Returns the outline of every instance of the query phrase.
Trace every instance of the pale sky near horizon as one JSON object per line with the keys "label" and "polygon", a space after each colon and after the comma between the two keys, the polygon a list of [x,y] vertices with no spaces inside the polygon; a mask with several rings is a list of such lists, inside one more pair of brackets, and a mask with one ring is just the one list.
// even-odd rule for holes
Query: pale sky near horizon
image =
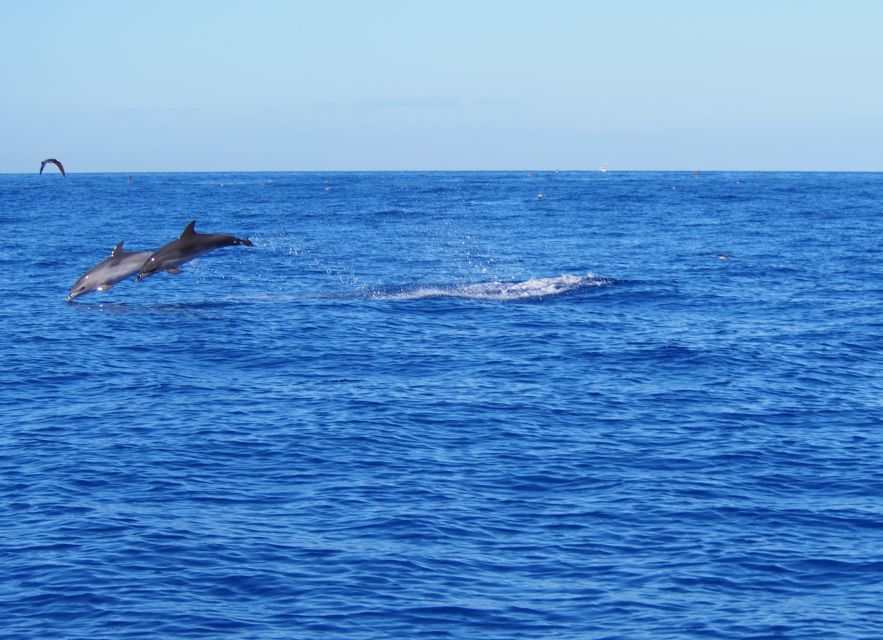
{"label": "pale sky near horizon", "polygon": [[157,0],[147,3],[44,0],[34,3],[0,0],[0,172],[35,172],[44,157],[58,157],[70,172],[211,171],[573,169],[696,170],[812,170],[883,171],[883,38],[883,2],[856,0],[839,3],[791,0],[614,2],[398,1],[250,2]]}

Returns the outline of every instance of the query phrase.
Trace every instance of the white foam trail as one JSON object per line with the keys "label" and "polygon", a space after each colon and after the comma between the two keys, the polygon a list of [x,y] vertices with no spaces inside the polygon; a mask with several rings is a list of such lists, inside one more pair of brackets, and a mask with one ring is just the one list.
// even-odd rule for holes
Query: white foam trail
{"label": "white foam trail", "polygon": [[512,301],[538,299],[565,294],[585,288],[611,284],[612,280],[589,273],[584,275],[565,274],[557,277],[537,278],[514,282],[500,281],[493,281],[449,287],[439,286],[426,286],[392,292],[375,292],[370,296],[375,299],[392,300],[415,300],[429,298],[453,298],[496,301]]}

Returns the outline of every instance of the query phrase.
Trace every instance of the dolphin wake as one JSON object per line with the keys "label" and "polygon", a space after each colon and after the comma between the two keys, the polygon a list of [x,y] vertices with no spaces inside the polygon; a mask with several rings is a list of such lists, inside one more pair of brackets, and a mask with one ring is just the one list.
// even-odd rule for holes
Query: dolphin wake
{"label": "dolphin wake", "polygon": [[457,286],[427,285],[389,291],[375,291],[370,294],[369,298],[381,300],[415,300],[431,298],[449,298],[483,300],[504,302],[533,300],[569,294],[592,287],[606,286],[613,283],[613,280],[589,273],[584,275],[565,274],[557,277],[532,278],[524,281],[491,281]]}

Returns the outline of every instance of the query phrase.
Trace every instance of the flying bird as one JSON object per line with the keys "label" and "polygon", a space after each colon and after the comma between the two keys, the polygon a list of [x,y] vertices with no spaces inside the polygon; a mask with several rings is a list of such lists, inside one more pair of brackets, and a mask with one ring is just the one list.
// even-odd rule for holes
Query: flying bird
{"label": "flying bird", "polygon": [[52,158],[47,159],[42,161],[39,173],[42,174],[45,167],[48,163],[52,163],[58,167],[62,175],[66,177],[65,171],[63,166],[61,162],[56,159]]}

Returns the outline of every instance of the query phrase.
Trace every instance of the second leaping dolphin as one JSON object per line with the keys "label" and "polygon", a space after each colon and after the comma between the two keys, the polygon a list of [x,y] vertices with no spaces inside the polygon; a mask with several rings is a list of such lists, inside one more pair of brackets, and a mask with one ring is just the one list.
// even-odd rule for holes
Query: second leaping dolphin
{"label": "second leaping dolphin", "polygon": [[71,301],[80,296],[95,291],[104,291],[109,289],[119,282],[136,274],[147,259],[152,255],[150,251],[136,252],[127,252],[123,250],[123,242],[119,242],[114,248],[110,256],[90,269],[74,283],[66,300]]}
{"label": "second leaping dolphin", "polygon": [[205,234],[195,232],[195,220],[189,222],[181,234],[179,238],[167,244],[156,251],[145,260],[136,279],[138,281],[159,271],[164,271],[174,274],[181,273],[179,266],[201,255],[220,248],[234,245],[255,246],[249,239],[242,239],[226,234]]}

